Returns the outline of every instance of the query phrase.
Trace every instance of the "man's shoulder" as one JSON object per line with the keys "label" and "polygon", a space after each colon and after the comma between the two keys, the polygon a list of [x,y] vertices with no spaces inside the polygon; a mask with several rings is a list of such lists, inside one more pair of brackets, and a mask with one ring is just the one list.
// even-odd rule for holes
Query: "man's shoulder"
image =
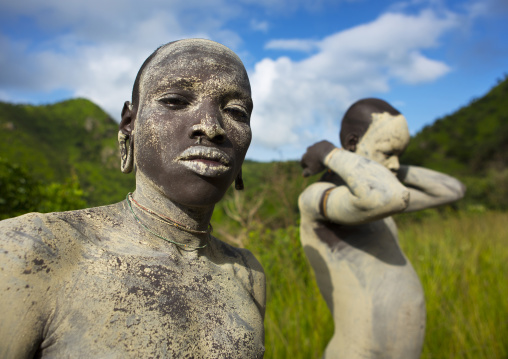
{"label": "man's shoulder", "polygon": [[0,262],[5,263],[5,269],[15,273],[20,271],[26,274],[31,274],[38,278],[46,273],[50,275],[65,268],[75,265],[84,252],[88,251],[90,245],[94,245],[96,238],[100,233],[99,228],[111,226],[109,222],[104,222],[104,218],[115,218],[115,210],[114,206],[107,206],[63,212],[43,213],[31,213],[5,220],[0,221]]}
{"label": "man's shoulder", "polygon": [[264,273],[261,265],[257,259],[251,251],[245,248],[235,247],[219,239],[212,237],[214,242],[214,246],[221,254],[227,262],[231,262],[248,267],[261,272]]}
{"label": "man's shoulder", "polygon": [[[262,286],[264,289],[265,277],[264,270],[260,262],[251,251],[245,248],[238,248],[214,238],[215,243],[214,246],[221,253],[222,259],[225,263],[230,263],[236,276],[242,280],[246,286],[256,290],[256,287]],[[250,284],[246,285],[248,281]]]}
{"label": "man's shoulder", "polygon": [[4,252],[10,252],[22,254],[25,258],[36,254],[40,257],[50,258],[58,256],[58,252],[62,249],[59,245],[60,240],[69,232],[65,221],[60,218],[60,213],[29,213],[24,215],[4,220],[0,222],[0,236]]}
{"label": "man's shoulder", "polygon": [[216,248],[226,257],[224,259],[231,264],[234,275],[253,298],[261,314],[264,316],[266,301],[266,280],[264,270],[261,264],[250,250],[243,248],[238,248],[214,238]]}
{"label": "man's shoulder", "polygon": [[314,189],[320,189],[324,190],[328,189],[332,187],[336,187],[345,186],[346,184],[343,179],[333,172],[327,170],[322,176],[319,180],[311,184],[305,188],[302,194],[306,192],[311,191]]}
{"label": "man's shoulder", "polygon": [[298,205],[302,222],[312,222],[324,219],[321,207],[325,196],[332,190],[342,186],[342,184],[328,181],[321,181],[321,180],[306,187],[304,191],[300,195],[298,199]]}
{"label": "man's shoulder", "polygon": [[319,181],[311,184],[304,189],[300,195],[300,199],[301,198],[307,194],[312,193],[318,193],[322,191],[325,191],[331,188],[337,187],[338,185],[334,183],[325,181]]}
{"label": "man's shoulder", "polygon": [[30,213],[20,216],[0,221],[0,237],[3,248],[10,248],[4,250],[9,250],[30,253],[36,252],[47,257],[58,256],[65,251],[82,245],[85,238],[87,230],[105,218],[110,217],[108,207],[112,206],[92,208],[64,212],[42,213]]}
{"label": "man's shoulder", "polygon": [[61,221],[58,217],[57,213],[42,213],[34,212],[11,218],[0,221],[0,235],[4,241],[8,239],[16,239],[20,240],[24,238],[32,239],[33,241],[38,242],[44,237],[48,235]]}
{"label": "man's shoulder", "polygon": [[28,286],[33,286],[49,282],[51,277],[59,267],[60,259],[62,256],[63,248],[60,244],[57,225],[61,221],[52,213],[48,214],[38,213],[30,213],[17,217],[0,221],[0,260],[2,264],[2,269],[12,286],[16,288],[16,283],[20,286],[26,282]]}

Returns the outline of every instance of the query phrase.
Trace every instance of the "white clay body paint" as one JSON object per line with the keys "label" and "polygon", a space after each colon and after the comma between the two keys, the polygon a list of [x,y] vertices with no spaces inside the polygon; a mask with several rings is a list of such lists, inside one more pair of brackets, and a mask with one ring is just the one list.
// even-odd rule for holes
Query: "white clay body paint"
{"label": "white clay body paint", "polygon": [[[141,193],[141,188],[157,188],[150,200],[156,200],[161,192],[173,202],[194,207],[203,207],[205,201],[212,208],[222,197],[238,174],[251,140],[250,117],[252,109],[251,91],[247,74],[239,58],[226,47],[208,40],[181,40],[161,48],[156,55],[144,69],[140,78],[139,108],[134,125],[136,129],[134,144],[134,159],[137,169],[137,193]],[[173,213],[176,221],[186,221]]]}
{"label": "white clay body paint", "polygon": [[[415,166],[400,165],[399,157],[408,145],[410,136],[405,117],[396,111],[383,112],[389,105],[378,99],[365,99],[350,107],[343,120],[340,140],[350,151],[332,149],[322,160],[322,165],[329,170],[319,181],[310,185],[299,197],[301,243],[315,274],[317,283],[334,319],[334,333],[323,355],[323,359],[341,358],[354,359],[420,359],[425,333],[426,316],[424,292],[416,272],[400,248],[396,224],[390,216],[397,213],[435,207],[458,200],[464,195],[465,188],[458,180],[438,172]],[[302,158],[302,163],[308,165],[316,155],[317,149],[327,144],[315,143]],[[379,112],[372,111],[380,106]],[[368,128],[361,127],[368,123]]]}
{"label": "white clay body paint", "polygon": [[[73,211],[43,214],[33,213],[0,222],[1,262],[0,289],[0,358],[175,358],[233,358],[260,359],[264,353],[265,276],[261,265],[247,249],[233,247],[212,236],[207,229],[216,203],[221,200],[240,170],[251,139],[250,118],[253,105],[247,72],[237,55],[223,45],[208,40],[193,39],[167,44],[155,53],[139,76],[139,100],[123,114],[122,134],[130,133],[129,145],[132,149],[136,168],[136,190],[128,199],[113,205]],[[127,142],[127,136],[120,136],[120,141]],[[132,207],[131,199],[141,205]]]}
{"label": "white clay body paint", "polygon": [[398,115],[394,116],[386,112],[382,113],[373,113],[372,116],[373,121],[361,139],[358,144],[357,154],[375,161],[381,164],[393,172],[397,171],[400,166],[398,158],[407,146],[409,142],[410,136],[406,120],[403,115]]}

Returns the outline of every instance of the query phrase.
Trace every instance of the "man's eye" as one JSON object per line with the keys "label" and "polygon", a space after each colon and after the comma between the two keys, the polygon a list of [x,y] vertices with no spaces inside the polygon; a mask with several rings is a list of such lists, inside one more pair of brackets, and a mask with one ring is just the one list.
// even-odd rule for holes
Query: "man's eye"
{"label": "man's eye", "polygon": [[387,159],[393,156],[395,154],[392,152],[386,152],[388,153],[384,153],[385,158]]}
{"label": "man's eye", "polygon": [[159,100],[159,101],[168,106],[174,108],[181,108],[189,104],[189,102],[185,97],[178,95],[170,95],[172,96],[167,96]]}
{"label": "man's eye", "polygon": [[247,111],[241,107],[237,106],[229,106],[224,109],[224,111],[228,113],[232,116],[237,120],[240,121],[248,121],[249,119],[249,115]]}

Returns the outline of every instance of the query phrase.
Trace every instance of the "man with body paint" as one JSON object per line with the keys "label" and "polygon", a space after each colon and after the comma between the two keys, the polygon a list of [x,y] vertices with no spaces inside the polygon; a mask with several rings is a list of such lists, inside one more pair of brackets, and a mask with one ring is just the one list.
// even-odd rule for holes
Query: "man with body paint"
{"label": "man with body paint", "polygon": [[234,181],[242,188],[241,167],[251,140],[250,116],[253,107],[248,76],[240,59],[227,47],[208,40],[191,39],[173,42],[158,48],[145,62],[137,75],[131,103],[125,102],[119,136],[124,173],[136,166],[136,190],[120,203],[102,207],[50,214],[33,213],[0,222],[0,309],[0,358],[262,358],[264,351],[265,276],[261,265],[249,251],[232,247],[211,236],[210,219],[215,205]]}
{"label": "man with body paint", "polygon": [[301,213],[301,242],[314,271],[319,288],[333,316],[335,328],[334,334],[325,351],[324,358],[374,358],[407,359],[418,358],[421,353],[425,328],[425,300],[420,282],[412,266],[399,247],[396,224],[390,216],[397,213],[419,210],[453,202],[463,197],[465,188],[458,180],[438,172],[414,166],[399,165],[398,158],[408,145],[410,137],[406,120],[399,112],[386,102],[378,99],[369,98],[358,101],[349,108],[343,119],[340,136],[342,150],[327,141],[321,141],[308,148],[301,161],[304,177],[328,170],[318,182],[309,186],[299,197],[299,206]]}

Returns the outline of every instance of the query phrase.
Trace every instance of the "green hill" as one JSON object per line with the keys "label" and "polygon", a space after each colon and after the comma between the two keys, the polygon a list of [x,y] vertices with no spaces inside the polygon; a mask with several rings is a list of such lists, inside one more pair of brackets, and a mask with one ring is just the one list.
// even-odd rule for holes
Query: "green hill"
{"label": "green hill", "polygon": [[463,107],[454,113],[436,120],[433,124],[426,127],[413,137],[402,159],[403,162],[433,168],[447,172],[451,171],[456,174],[473,175],[484,175],[490,170],[502,170],[508,168],[508,77],[501,81],[484,96],[480,98],[472,100],[469,105]]}
{"label": "green hill", "polygon": [[127,191],[134,187],[134,176],[126,176],[119,171],[119,158],[116,140],[118,125],[103,110],[93,103],[84,99],[73,99],[54,104],[37,106],[18,104],[0,103],[0,128],[3,135],[0,144],[0,157],[10,163],[17,164],[26,169],[31,176],[44,182],[63,182],[76,175],[85,193],[85,199],[89,205],[97,205],[111,203],[113,197],[120,201]]}
{"label": "green hill", "polygon": [[[19,104],[0,103],[0,128],[3,134],[3,140],[0,144],[0,174],[0,185],[6,189],[0,197],[0,216],[7,217],[11,209],[14,216],[29,211],[68,210],[74,202],[76,206],[95,206],[117,202],[125,198],[126,192],[134,190],[134,174],[126,175],[121,173],[117,144],[118,124],[96,105],[85,99],[73,99],[49,105],[38,106]],[[298,162],[281,162],[265,163],[246,161],[243,168],[246,189],[239,198],[232,188],[214,213],[214,221],[230,223],[225,227],[250,228],[250,223],[258,222],[263,217],[263,222],[270,227],[279,227],[295,223],[298,216],[297,196],[309,182],[301,177]],[[68,206],[42,206],[37,203],[51,201],[51,193],[40,194],[50,185],[67,183],[67,186],[57,188],[59,195],[76,194],[83,188],[85,202],[69,198],[65,201]],[[243,209],[255,207],[256,211]],[[76,178],[80,183],[73,183]]]}
{"label": "green hill", "polygon": [[499,81],[485,96],[475,99],[454,113],[436,120],[433,124],[426,127],[413,137],[406,151],[402,157],[400,162],[426,167],[454,175],[459,177],[468,187],[465,199],[461,204],[508,210],[508,75],[504,79]]}
{"label": "green hill", "polygon": [[[42,187],[46,196],[69,193],[86,201],[76,202],[70,197],[67,207],[44,207],[52,210],[71,209],[73,203],[89,206],[94,206],[111,203],[122,200],[127,192],[134,188],[134,174],[124,175],[119,170],[119,158],[116,140],[119,125],[96,105],[85,99],[73,99],[49,105],[38,106],[19,104],[0,103],[0,129],[3,136],[0,145],[0,183],[4,187],[0,200],[9,210],[14,200],[21,209],[24,202],[15,200],[21,195],[26,203],[32,203],[27,210],[38,210],[33,201],[29,200],[36,186]],[[438,119],[415,135],[400,162],[427,167],[457,176],[467,184],[468,190],[464,205],[470,205],[504,209],[508,208],[508,101],[508,77],[501,81],[484,96],[474,100],[454,113]],[[246,161],[243,171],[246,188],[241,198],[231,189],[217,208],[213,219],[222,222],[229,221],[228,226],[247,229],[254,223],[262,222],[266,227],[279,228],[296,222],[298,218],[297,197],[310,180],[301,178],[299,165],[296,161],[264,163]],[[5,188],[10,188],[11,196],[7,196]],[[54,188],[52,193],[47,192],[47,188]],[[44,197],[48,204],[51,198]]]}

